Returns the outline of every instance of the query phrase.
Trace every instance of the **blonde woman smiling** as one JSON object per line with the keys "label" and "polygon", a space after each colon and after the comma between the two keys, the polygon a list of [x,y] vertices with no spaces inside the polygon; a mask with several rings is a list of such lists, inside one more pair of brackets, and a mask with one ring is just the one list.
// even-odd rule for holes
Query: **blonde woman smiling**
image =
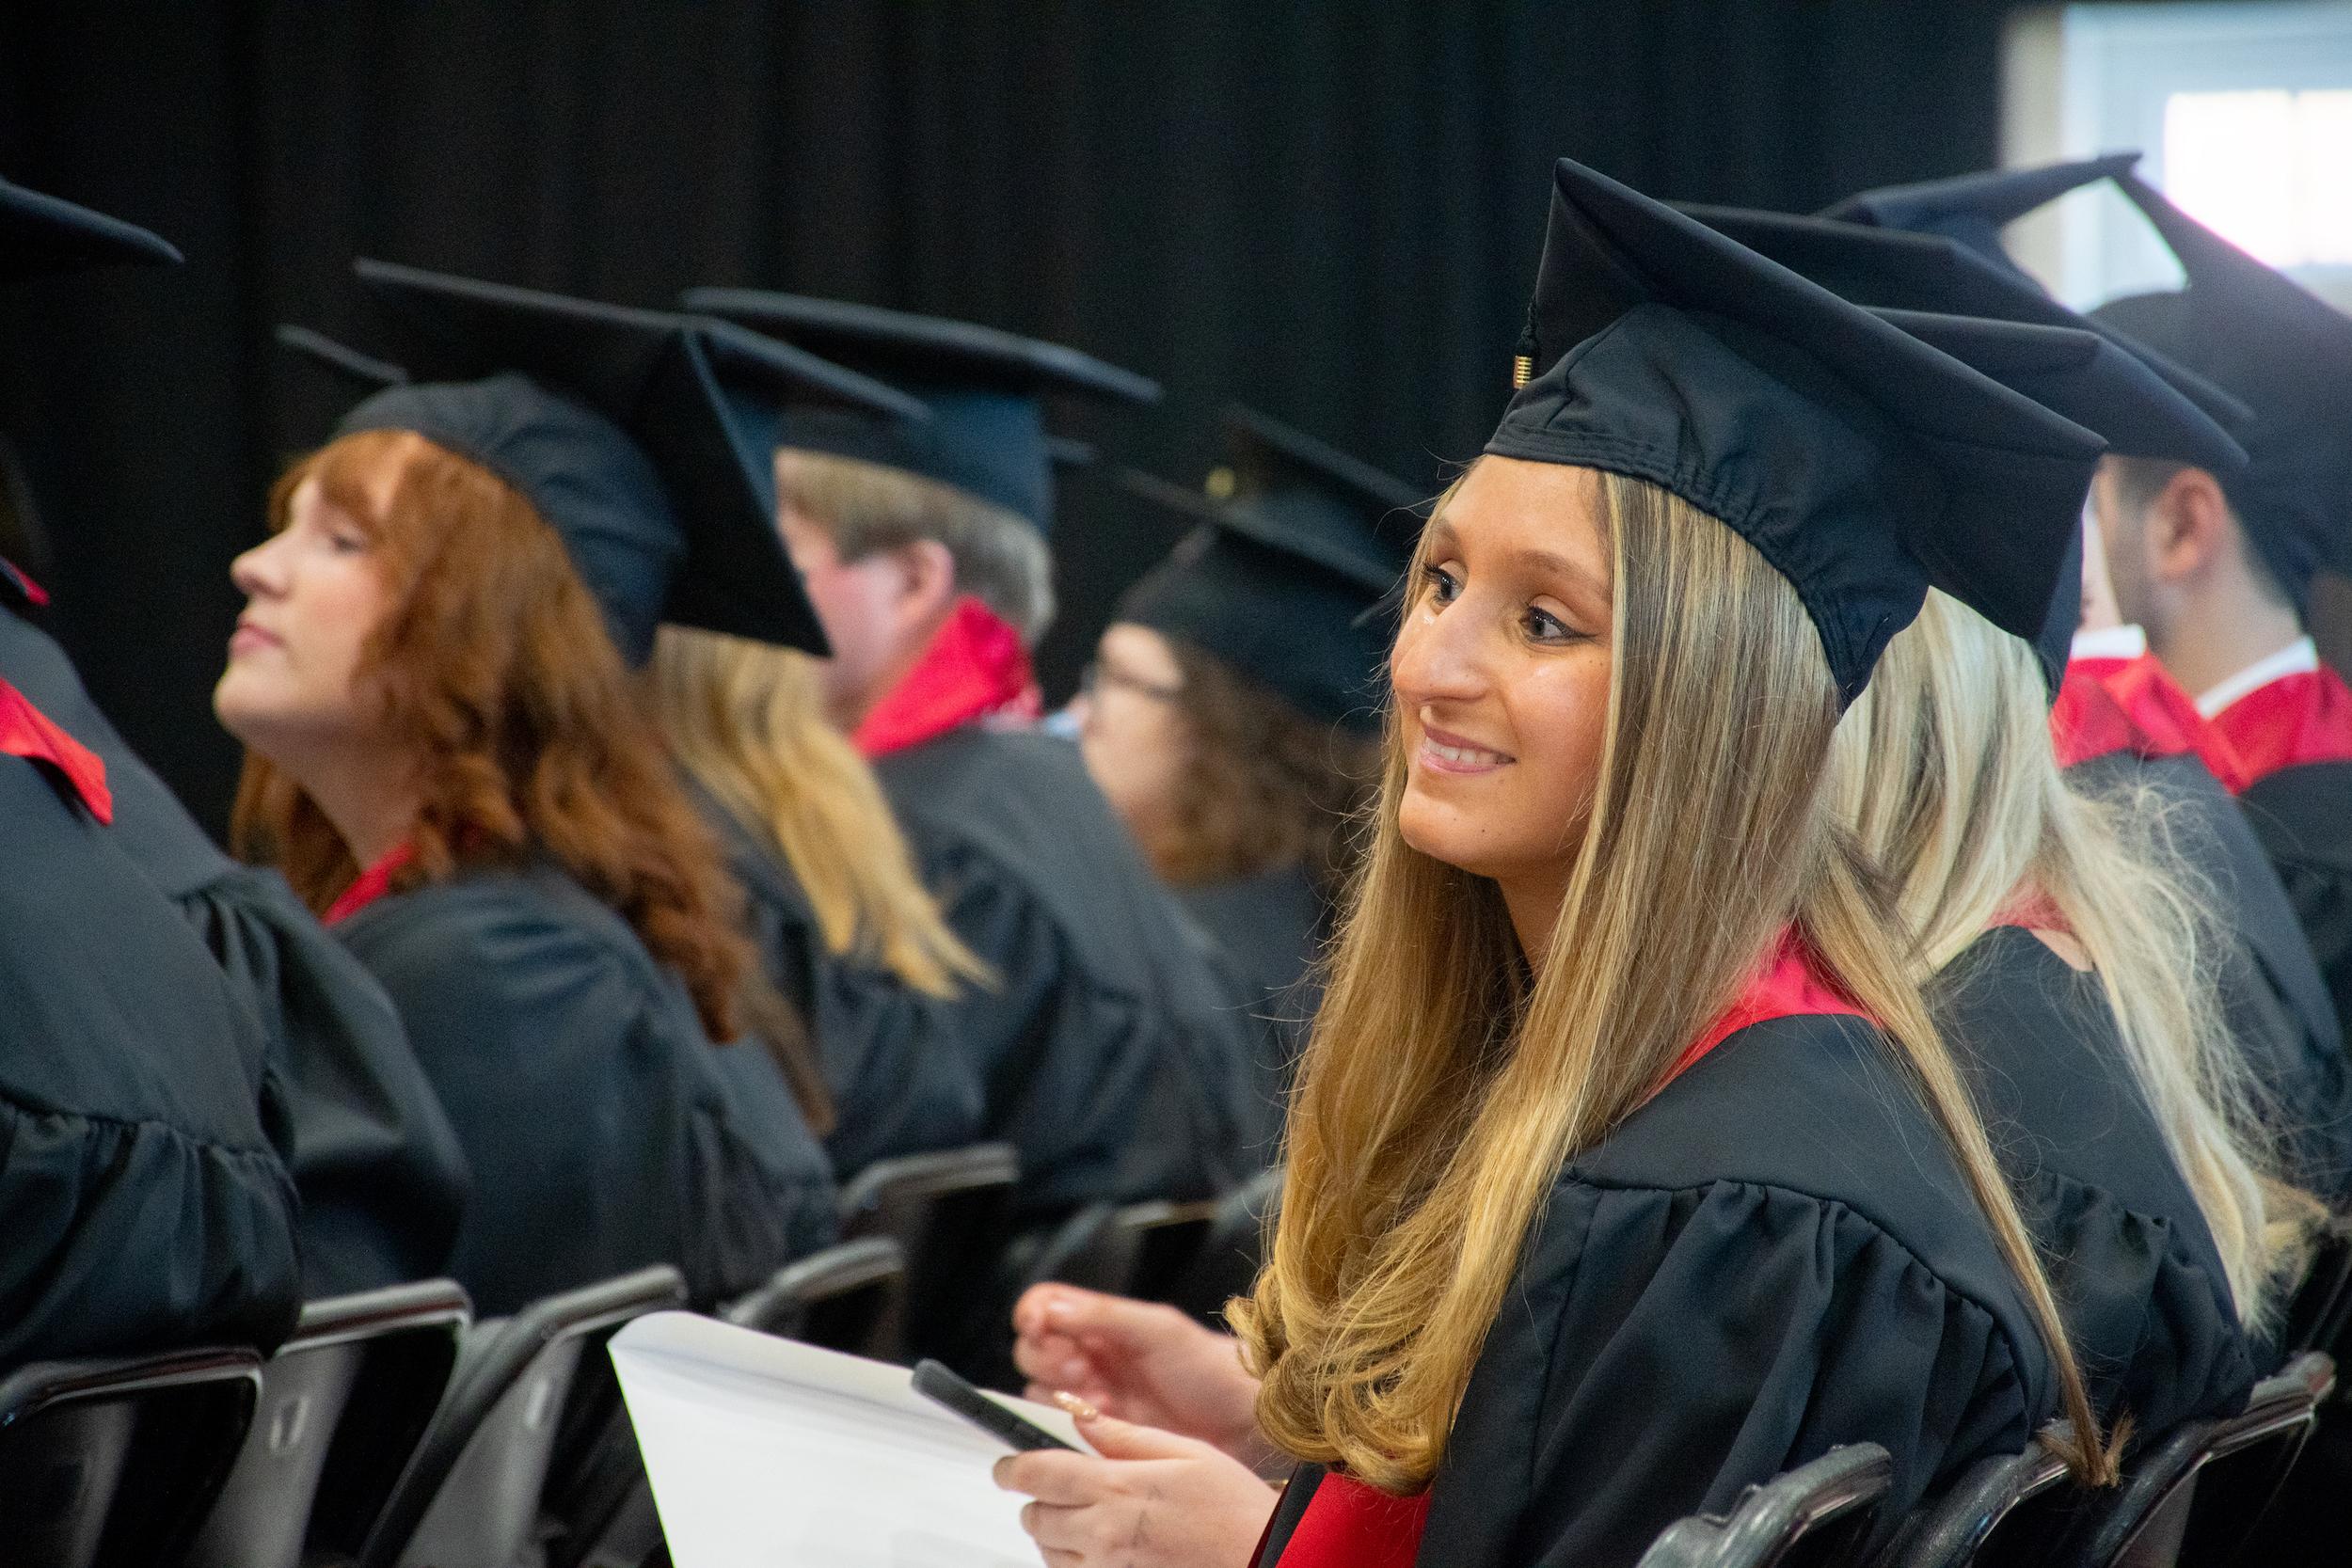
{"label": "blonde woman smiling", "polygon": [[1254,1433],[1298,1468],[1279,1505],[1246,1465],[1208,1443],[1090,1421],[1115,1457],[1023,1455],[1000,1465],[1050,1564],[1244,1561],[1271,1512],[1260,1560],[1288,1567],[1631,1564],[1664,1525],[1846,1442],[1880,1442],[1895,1461],[1890,1519],[1970,1464],[2044,1437],[2085,1482],[2111,1480],[2115,1465],[2033,1241],[1910,964],[1910,943],[1824,795],[1833,733],[1889,640],[1939,587],[2016,633],[2038,627],[2101,446],[2097,436],[1658,204],[1564,160],[1523,356],[1532,377],[1427,528],[1393,656],[1389,763],[1369,859],[1345,916],[1289,1120],[1289,1180],[1269,1268],[1232,1314],[1255,1391]]}

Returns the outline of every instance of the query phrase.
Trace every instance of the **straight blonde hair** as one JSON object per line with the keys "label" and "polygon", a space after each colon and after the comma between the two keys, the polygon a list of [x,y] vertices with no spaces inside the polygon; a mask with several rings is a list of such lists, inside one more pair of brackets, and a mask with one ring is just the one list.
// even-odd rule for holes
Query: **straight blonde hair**
{"label": "straight blonde hair", "polygon": [[2318,1205],[2270,1173],[2262,1103],[2244,1057],[2224,1028],[2214,977],[2220,939],[2206,910],[2211,895],[2168,847],[2164,800],[2154,790],[2127,784],[2106,800],[2077,790],[2058,768],[2049,736],[2042,678],[2032,650],[1958,602],[1935,592],[1915,622],[1895,638],[1832,743],[1832,808],[1887,875],[1915,942],[1923,984],[1970,946],[2003,911],[2036,896],[2047,900],[2094,968],[2130,1066],[2216,1242],[2241,1320],[2258,1331],[2271,1323],[2302,1257],[2300,1240]]}
{"label": "straight blonde hair", "polygon": [[1387,766],[1368,855],[1346,909],[1288,1122],[1288,1180],[1269,1260],[1252,1295],[1228,1308],[1261,1384],[1257,1418],[1278,1448],[1400,1495],[1424,1485],[1438,1467],[1473,1369],[1564,1162],[1601,1142],[1661,1084],[1677,1055],[1731,1002],[1791,927],[1844,992],[1877,1022],[1891,1053],[1942,1130],[2048,1344],[2069,1427],[2045,1435],[2081,1479],[2110,1481],[2116,1472],[2034,1245],[1915,978],[1911,954],[1857,850],[1830,819],[1820,796],[1838,705],[1820,641],[1792,587],[1733,531],[1652,483],[1604,474],[1597,487],[1614,568],[1613,666],[1596,794],[1549,951],[1528,963],[1494,884],[1411,849],[1396,827],[1406,768],[1391,714]]}
{"label": "straight blonde hair", "polygon": [[953,997],[964,984],[993,984],[993,973],[952,931],[915,872],[912,856],[871,770],[850,744],[826,721],[815,662],[799,652],[708,631],[665,626],[659,632],[649,675],[656,710],[674,754],[686,770],[794,874],[810,900],[828,951],[886,967],[913,989],[936,997]]}

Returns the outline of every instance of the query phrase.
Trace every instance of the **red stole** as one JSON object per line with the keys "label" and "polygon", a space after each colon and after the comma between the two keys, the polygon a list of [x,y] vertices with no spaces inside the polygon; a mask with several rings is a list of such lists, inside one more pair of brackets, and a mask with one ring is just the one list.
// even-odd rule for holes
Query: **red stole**
{"label": "red stole", "polygon": [[45,766],[61,776],[90,816],[103,824],[111,824],[114,807],[103,760],[40,710],[20,689],[0,678],[0,751]]}
{"label": "red stole", "polygon": [[2212,725],[2231,745],[2242,762],[2242,780],[2232,786],[2237,790],[2281,769],[2308,764],[2352,761],[2352,690],[2334,671],[2325,668],[2282,675],[2238,698],[2211,721]]}
{"label": "red stole", "polygon": [[1427,1490],[1408,1497],[1391,1497],[1348,1476],[1331,1473],[1322,1479],[1281,1553],[1279,1568],[1410,1568],[1424,1532],[1431,1496]]}
{"label": "red stole", "polygon": [[1026,650],[1017,631],[973,595],[960,597],[910,672],[863,718],[851,738],[869,760],[919,744],[974,721],[994,717],[1032,721],[1042,711],[1041,696],[1033,677]]}
{"label": "red stole", "polygon": [[325,924],[333,926],[391,893],[394,877],[414,859],[413,847],[404,842],[359,873],[328,908],[323,918]]}
{"label": "red stole", "polygon": [[2051,713],[2050,726],[2058,761],[2063,768],[2119,752],[2145,758],[2195,754],[2233,793],[2248,782],[2241,758],[2223,731],[2198,712],[2194,703],[2153,656],[2144,652],[2132,657],[2094,657],[2071,659]]}

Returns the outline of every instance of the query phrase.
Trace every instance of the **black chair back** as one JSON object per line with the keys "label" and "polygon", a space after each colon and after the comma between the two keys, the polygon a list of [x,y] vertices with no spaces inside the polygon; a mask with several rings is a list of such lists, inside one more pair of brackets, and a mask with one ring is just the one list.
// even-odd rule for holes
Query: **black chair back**
{"label": "black chair back", "polygon": [[480,1323],[467,1336],[448,1394],[358,1554],[358,1568],[454,1568],[465,1564],[505,1565],[540,1535],[543,1497],[569,1456],[560,1451],[567,1435],[592,1443],[610,1428],[615,1411],[578,1412],[571,1396],[581,1363],[628,1321],[653,1311],[685,1306],[685,1283],[675,1268],[660,1265],[537,1302],[508,1320]]}
{"label": "black chair back", "polygon": [[2352,1232],[2344,1216],[2334,1216],[2317,1243],[2306,1273],[2289,1307],[2287,1321],[2278,1341],[2290,1354],[2316,1349],[2341,1358],[2346,1318],[2352,1316]]}
{"label": "black chair back", "polygon": [[903,1350],[911,1355],[939,1354],[952,1362],[959,1354],[976,1281],[988,1281],[1010,1236],[1019,1163],[1009,1144],[985,1144],[875,1162],[846,1184],[839,1198],[844,1240],[881,1236],[898,1242],[905,1259],[907,1305]]}
{"label": "black chair back", "polygon": [[719,1315],[728,1323],[872,1359],[895,1361],[903,1359],[907,1280],[904,1255],[896,1241],[877,1236],[839,1243],[779,1270],[763,1286],[724,1307]]}
{"label": "black chair back", "polygon": [[1883,1560],[1885,1568],[1966,1568],[1974,1563],[2010,1563],[2029,1559],[2032,1550],[2025,1543],[2045,1543],[2063,1535],[2083,1495],[2069,1483],[2064,1460],[2038,1442],[2018,1454],[1989,1457],[1970,1467],[1950,1488],[1914,1513]]}
{"label": "black chair back", "polygon": [[2234,1560],[2290,1470],[2314,1425],[2318,1406],[2334,1386],[2334,1364],[2321,1353],[2306,1353],[2256,1387],[2244,1413],[2224,1419],[2189,1422],[2159,1437],[2131,1462],[2122,1485],[2099,1502],[2069,1559],[2083,1568],[2182,1562],[2219,1568]]}
{"label": "black chair back", "polygon": [[1220,1199],[1216,1214],[1191,1259],[1165,1298],[1200,1322],[1221,1329],[1226,1302],[1250,1291],[1263,1262],[1265,1233],[1279,1211],[1282,1173],[1279,1167],[1263,1171]]}
{"label": "black chair back", "polygon": [[339,1560],[355,1553],[428,1425],[447,1384],[471,1308],[465,1291],[450,1280],[406,1284],[307,1304],[294,1335],[262,1366],[260,1406],[236,1464],[185,1560],[187,1568],[297,1568],[307,1558]]}
{"label": "black chair back", "polygon": [[0,1379],[0,1562],[47,1568],[147,1568],[177,1559],[217,1496],[250,1426],[260,1389],[260,1356],[246,1350],[205,1349],[147,1356],[31,1363]]}
{"label": "black chair back", "polygon": [[1042,1244],[1029,1269],[1026,1284],[1053,1280],[1143,1300],[1165,1301],[1174,1294],[1215,1227],[1221,1206],[1217,1202],[1182,1203],[1155,1200],[1115,1207],[1099,1203],[1081,1209]]}
{"label": "black chair back", "polygon": [[1726,1515],[1684,1517],[1667,1528],[1639,1560],[1638,1568],[1842,1568],[1858,1562],[1870,1535],[1878,1506],[1891,1486],[1893,1469],[1889,1453],[1878,1445],[1864,1443],[1834,1449],[1822,1457],[1744,1492]]}

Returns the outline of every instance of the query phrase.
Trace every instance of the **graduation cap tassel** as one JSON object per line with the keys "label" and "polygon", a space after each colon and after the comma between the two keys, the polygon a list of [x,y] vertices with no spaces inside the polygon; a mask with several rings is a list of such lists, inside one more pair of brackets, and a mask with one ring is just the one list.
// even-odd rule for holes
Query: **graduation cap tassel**
{"label": "graduation cap tassel", "polygon": [[1532,305],[1511,361],[1511,388],[1515,392],[1523,388],[1533,379],[1535,372],[1535,361],[1540,346],[1534,327],[1534,312]]}

